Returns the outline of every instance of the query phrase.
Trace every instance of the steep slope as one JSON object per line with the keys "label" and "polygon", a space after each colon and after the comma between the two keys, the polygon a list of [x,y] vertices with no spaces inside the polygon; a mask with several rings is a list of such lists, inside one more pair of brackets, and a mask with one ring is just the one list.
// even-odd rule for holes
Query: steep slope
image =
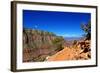
{"label": "steep slope", "polygon": [[36,30],[24,29],[23,32],[23,62],[27,62],[40,61],[44,61],[45,59],[48,55],[52,55],[59,51],[63,49],[63,45],[65,41],[63,38],[64,37],[58,36],[57,37],[54,33],[40,30]]}
{"label": "steep slope", "polygon": [[[71,60],[86,60],[91,58],[90,48],[89,50],[90,46],[89,47],[90,41],[81,41],[83,42],[79,42],[79,44],[74,46],[68,47],[66,47],[62,50],[53,55],[48,57],[47,61],[58,61]],[[81,46],[84,42],[84,45],[83,50],[81,47],[83,46]],[[81,44],[80,45],[80,43],[81,43]]]}

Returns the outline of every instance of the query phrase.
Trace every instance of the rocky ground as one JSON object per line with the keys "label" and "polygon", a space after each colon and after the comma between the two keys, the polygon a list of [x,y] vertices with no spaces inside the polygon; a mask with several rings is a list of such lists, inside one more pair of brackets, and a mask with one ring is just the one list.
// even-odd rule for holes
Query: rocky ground
{"label": "rocky ground", "polygon": [[63,38],[63,37],[55,35],[54,33],[45,31],[38,30],[34,30],[24,29],[23,32],[23,62],[37,62],[50,61],[54,61],[69,60],[87,60],[91,58],[91,54],[90,43],[92,41],[88,40],[83,40],[85,39],[80,40],[76,40],[68,41]]}
{"label": "rocky ground", "polygon": [[71,60],[87,60],[91,58],[90,44],[90,41],[81,41],[72,46],[68,47],[66,47],[62,50],[58,52],[52,56],[49,56],[47,60],[48,61],[58,61]]}

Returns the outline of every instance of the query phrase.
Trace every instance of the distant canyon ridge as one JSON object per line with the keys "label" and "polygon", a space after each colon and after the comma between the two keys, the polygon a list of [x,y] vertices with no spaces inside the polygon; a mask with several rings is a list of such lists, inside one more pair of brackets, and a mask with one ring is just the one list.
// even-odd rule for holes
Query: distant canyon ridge
{"label": "distant canyon ridge", "polygon": [[[83,38],[77,38],[75,41],[75,38],[70,40],[69,38],[70,41],[67,41],[68,38],[65,38],[61,36],[57,36],[57,35],[51,32],[39,30],[37,30],[23,29],[23,62],[37,62],[50,61],[54,61],[69,60],[74,60],[85,59],[83,60],[88,59],[92,58],[91,57],[90,44],[90,40],[88,40],[84,41]],[[83,41],[83,45],[82,43]]]}

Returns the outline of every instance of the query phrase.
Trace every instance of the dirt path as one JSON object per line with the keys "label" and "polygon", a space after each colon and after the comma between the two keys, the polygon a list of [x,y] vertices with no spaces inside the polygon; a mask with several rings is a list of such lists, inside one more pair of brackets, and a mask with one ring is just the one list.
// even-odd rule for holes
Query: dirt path
{"label": "dirt path", "polygon": [[47,60],[50,61],[55,61],[68,60],[74,59],[75,54],[76,54],[75,50],[70,49],[70,48],[67,47],[65,48],[61,51],[52,56]]}
{"label": "dirt path", "polygon": [[49,57],[47,61],[59,61],[70,60],[74,60],[83,59],[87,58],[88,60],[87,53],[81,53],[80,55],[81,50],[80,50],[73,48],[65,47],[64,49],[58,52],[54,55]]}

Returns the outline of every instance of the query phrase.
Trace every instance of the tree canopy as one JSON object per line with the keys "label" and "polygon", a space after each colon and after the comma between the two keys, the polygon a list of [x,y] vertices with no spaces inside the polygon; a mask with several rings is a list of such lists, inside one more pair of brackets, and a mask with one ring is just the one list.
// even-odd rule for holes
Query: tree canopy
{"label": "tree canopy", "polygon": [[91,38],[91,21],[90,21],[86,24],[81,24],[82,31],[83,30],[86,34],[85,35],[86,39],[84,40],[90,40]]}

